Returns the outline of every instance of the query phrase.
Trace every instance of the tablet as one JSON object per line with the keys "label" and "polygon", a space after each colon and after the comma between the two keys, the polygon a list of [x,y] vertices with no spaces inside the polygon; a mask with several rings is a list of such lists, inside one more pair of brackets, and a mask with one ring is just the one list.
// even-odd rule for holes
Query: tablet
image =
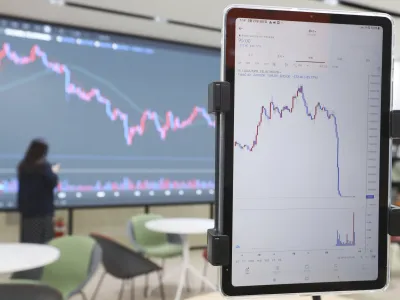
{"label": "tablet", "polygon": [[389,130],[391,103],[392,45],[392,21],[389,15],[256,7],[230,6],[224,12],[223,67],[223,80],[231,83],[231,109],[222,119],[221,190],[222,232],[231,238],[230,265],[222,269],[221,287],[224,294],[232,296],[245,295],[372,290],[385,288],[388,278],[388,241],[387,234],[390,158],[391,143]]}

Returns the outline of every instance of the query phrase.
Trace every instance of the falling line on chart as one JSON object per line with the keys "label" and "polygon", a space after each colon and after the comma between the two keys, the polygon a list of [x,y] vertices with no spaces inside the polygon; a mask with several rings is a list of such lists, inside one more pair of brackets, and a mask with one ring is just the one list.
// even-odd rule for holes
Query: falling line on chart
{"label": "falling line on chart", "polygon": [[283,118],[283,114],[286,110],[288,113],[292,113],[295,106],[295,103],[301,93],[301,100],[305,109],[306,116],[312,121],[316,119],[319,111],[323,112],[329,120],[333,120],[335,132],[336,144],[336,159],[337,181],[336,188],[338,196],[344,198],[355,197],[353,196],[346,196],[341,192],[340,183],[340,177],[339,154],[339,146],[340,142],[338,130],[337,120],[336,115],[332,113],[324,106],[318,102],[311,111],[304,94],[304,89],[301,84],[298,88],[295,96],[292,95],[291,106],[284,106],[280,108],[275,105],[273,101],[271,101],[268,107],[262,105],[259,120],[256,127],[256,132],[255,137],[251,146],[235,141],[234,146],[246,151],[253,152],[257,145],[258,145],[259,131],[260,128],[263,123],[264,117],[270,120],[272,119],[273,113],[277,113],[281,119]]}
{"label": "falling line on chart", "polygon": [[0,48],[0,64],[5,57],[16,65],[25,65],[33,63],[38,59],[40,59],[44,67],[59,75],[64,75],[65,87],[65,93],[68,95],[75,95],[81,100],[88,102],[95,98],[98,103],[105,105],[106,114],[112,122],[118,119],[123,123],[124,137],[127,145],[132,145],[133,140],[136,135],[143,135],[146,128],[146,122],[149,120],[153,121],[157,131],[159,132],[161,140],[165,140],[168,132],[184,129],[193,124],[194,120],[200,117],[204,119],[208,128],[215,128],[215,121],[212,120],[206,109],[202,107],[195,106],[187,119],[181,121],[179,117],[175,117],[171,111],[166,112],[166,120],[165,124],[161,124],[161,118],[156,112],[148,110],[144,111],[140,119],[139,125],[133,126],[129,126],[129,116],[116,107],[113,110],[111,101],[104,96],[98,88],[93,88],[86,92],[80,87],[72,83],[71,78],[71,72],[67,65],[56,62],[50,61],[47,54],[37,45],[32,46],[29,56],[19,56],[11,47],[8,43],[4,43],[2,48]]}

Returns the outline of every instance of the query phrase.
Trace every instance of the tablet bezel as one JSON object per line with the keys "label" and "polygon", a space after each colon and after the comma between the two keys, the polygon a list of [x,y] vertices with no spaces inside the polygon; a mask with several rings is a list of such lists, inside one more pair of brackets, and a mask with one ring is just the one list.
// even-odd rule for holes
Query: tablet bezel
{"label": "tablet bezel", "polygon": [[[378,278],[374,281],[333,282],[300,284],[289,284],[254,286],[246,286],[236,287],[232,285],[232,247],[230,247],[230,265],[221,268],[221,290],[225,295],[232,296],[270,294],[303,294],[333,292],[344,292],[366,290],[376,290],[385,288],[388,280],[388,209],[390,196],[389,181],[391,144],[390,133],[390,118],[392,85],[391,81],[392,69],[392,40],[393,22],[390,16],[385,14],[371,13],[367,14],[336,11],[301,10],[295,9],[231,6],[225,9],[224,17],[221,72],[223,80],[231,83],[231,96],[234,94],[235,54],[235,22],[237,18],[246,18],[327,23],[381,26],[383,30],[383,43],[381,93],[382,102],[381,115],[380,177],[381,184],[379,188],[379,237],[378,260]],[[220,230],[230,238],[230,244],[232,245],[233,186],[234,122],[234,96],[231,99],[230,111],[222,119],[221,134],[222,138],[220,156],[220,163],[223,173],[220,177],[220,213]]]}

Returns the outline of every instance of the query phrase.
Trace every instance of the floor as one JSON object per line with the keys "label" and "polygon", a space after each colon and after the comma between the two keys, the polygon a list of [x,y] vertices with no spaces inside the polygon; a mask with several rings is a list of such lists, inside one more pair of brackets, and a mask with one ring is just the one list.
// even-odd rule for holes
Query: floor
{"label": "floor", "polygon": [[[356,295],[344,296],[356,300],[400,300],[400,248],[396,245],[391,247],[391,263],[392,267],[391,276],[391,281],[388,289],[383,292],[365,293]],[[96,300],[109,300],[118,299],[118,295],[121,285],[121,281],[115,279],[110,276],[107,276],[101,288]],[[179,269],[175,269],[180,261],[174,259],[167,262],[165,266],[165,272],[170,275],[170,279],[165,281],[165,291],[167,300],[174,298]],[[200,282],[195,278],[189,278],[191,291],[185,291],[182,300],[199,294],[200,290]],[[192,251],[191,256],[191,263],[201,271],[205,263],[200,251]],[[144,278],[138,278],[135,282],[134,286],[135,296],[135,300],[140,300],[145,299],[143,295]],[[97,275],[88,285],[85,289],[86,294],[90,298],[99,279],[100,273],[100,269]],[[217,269],[209,265],[207,272],[208,278],[213,282],[217,282]],[[160,299],[159,290],[155,290],[147,300]],[[130,293],[128,283],[124,292],[123,300],[130,300]],[[158,281],[156,275],[149,278],[151,284],[156,285]],[[80,296],[76,296],[71,300],[81,300]],[[206,286],[204,293],[211,292]]]}
{"label": "floor", "polygon": [[[391,263],[392,267],[390,284],[387,290],[383,292],[366,293],[346,296],[343,296],[345,300],[400,300],[400,247],[396,245],[391,247]],[[165,263],[165,270],[166,274],[169,278],[164,281],[166,300],[173,300],[175,295],[179,271],[179,259],[171,259]],[[121,285],[121,281],[107,275],[95,300],[117,300]],[[137,278],[134,283],[135,300],[161,300],[160,295],[157,289],[146,299],[143,294],[144,278]],[[191,290],[183,293],[182,299],[187,299],[200,293],[200,282],[195,278],[190,277],[189,280]],[[101,275],[102,269],[99,269],[97,273],[84,289],[86,295],[90,300]],[[203,270],[204,264],[204,260],[201,255],[201,251],[192,251],[191,256],[191,263],[200,270]],[[209,264],[207,272],[207,276],[211,282],[217,282],[217,269]],[[130,287],[127,283],[124,290],[123,300],[131,300],[130,295]],[[150,275],[150,285],[154,286],[158,284],[156,275]],[[70,299],[73,300],[81,300],[82,296],[78,295]],[[212,292],[209,288],[205,287],[205,289],[202,293],[207,293]]]}
{"label": "floor", "polygon": [[[180,270],[180,259],[170,259],[165,262],[164,270],[166,278],[164,281],[164,289],[166,300],[173,300],[175,296]],[[108,275],[105,278],[97,296],[95,300],[117,300],[121,286],[121,281]],[[155,289],[148,298],[144,298],[144,289],[145,279],[140,277],[134,280],[134,284],[135,300],[161,300],[160,294],[158,289]],[[186,299],[199,294],[201,287],[201,282],[194,277],[189,277],[189,282],[190,290],[185,290],[182,296],[182,299]],[[202,273],[204,267],[205,261],[202,255],[202,251],[196,251],[191,251],[191,264],[198,268]],[[85,289],[85,293],[88,297],[90,299],[97,284],[101,276],[102,270],[99,270],[91,282],[89,282]],[[207,276],[213,283],[217,284],[217,268],[210,265],[207,266]],[[130,295],[130,284],[126,283],[122,300],[131,300]],[[158,279],[157,275],[149,275],[149,285],[153,287],[158,287]],[[213,292],[205,285],[203,293]],[[81,296],[77,295],[76,297],[71,298],[71,300],[82,300]]]}

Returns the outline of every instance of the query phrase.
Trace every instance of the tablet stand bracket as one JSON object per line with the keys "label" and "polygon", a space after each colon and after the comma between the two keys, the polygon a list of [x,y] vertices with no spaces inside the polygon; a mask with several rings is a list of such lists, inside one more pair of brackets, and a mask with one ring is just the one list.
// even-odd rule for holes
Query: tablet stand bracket
{"label": "tablet stand bracket", "polygon": [[[216,179],[215,190],[215,228],[207,230],[207,251],[208,261],[215,266],[228,266],[230,263],[230,239],[228,235],[224,234],[222,227],[222,215],[218,208],[224,199],[220,195],[221,186],[219,181],[220,175],[220,145],[219,143],[221,135],[221,117],[230,110],[231,100],[231,91],[229,82],[219,81],[209,83],[208,90],[208,113],[215,115],[216,121],[216,142],[215,149],[216,153],[215,172]],[[400,207],[392,205],[389,209],[389,213],[388,234],[392,236],[400,236]],[[392,111],[390,115],[390,137],[394,139],[400,139],[400,111]],[[314,296],[313,300],[321,299],[320,296]]]}
{"label": "tablet stand bracket", "polygon": [[229,265],[230,261],[229,257],[230,249],[230,245],[229,236],[222,233],[222,220],[221,213],[219,209],[222,200],[220,196],[220,163],[219,159],[220,155],[220,142],[221,132],[220,128],[221,122],[221,117],[230,110],[230,86],[229,82],[219,82],[211,82],[208,87],[208,113],[215,115],[215,125],[216,129],[215,142],[215,203],[214,217],[215,223],[214,229],[209,229],[207,233],[207,258],[211,265],[218,266],[224,266]]}

